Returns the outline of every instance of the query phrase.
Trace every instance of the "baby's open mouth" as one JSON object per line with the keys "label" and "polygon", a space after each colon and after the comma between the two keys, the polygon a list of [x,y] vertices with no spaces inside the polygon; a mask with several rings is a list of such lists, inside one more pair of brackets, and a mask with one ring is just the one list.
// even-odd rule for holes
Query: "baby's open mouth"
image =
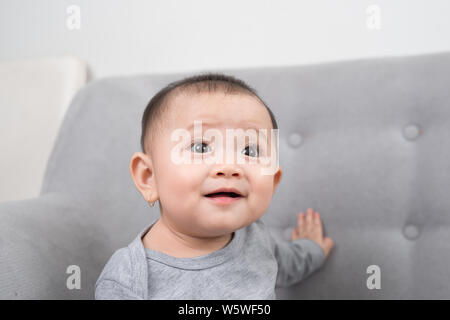
{"label": "baby's open mouth", "polygon": [[235,198],[242,197],[242,196],[236,193],[232,192],[216,192],[218,193],[213,193],[205,195],[207,197],[215,198],[218,197],[228,197]]}

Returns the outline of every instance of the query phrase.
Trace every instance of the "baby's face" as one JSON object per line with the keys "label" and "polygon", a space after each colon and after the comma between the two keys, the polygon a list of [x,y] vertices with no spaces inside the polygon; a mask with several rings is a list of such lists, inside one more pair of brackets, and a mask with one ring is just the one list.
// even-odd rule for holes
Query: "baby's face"
{"label": "baby's face", "polygon": [[[259,129],[266,129],[268,145],[260,146],[260,153],[270,154],[277,151],[270,148],[273,138],[271,134],[272,126],[270,115],[261,102],[249,95],[239,94],[227,94],[219,93],[179,94],[172,99],[167,115],[167,123],[156,140],[151,142],[154,153],[152,161],[154,177],[154,187],[162,204],[164,218],[186,234],[194,236],[217,236],[229,233],[246,226],[260,218],[268,208],[275,189],[281,177],[281,170],[278,166],[275,174],[263,174],[262,165],[258,160],[256,144],[264,141],[252,140],[247,136],[243,150],[237,150],[237,139],[232,149],[226,142],[227,129],[240,129],[244,138],[247,128],[254,128],[255,136],[259,136]],[[233,188],[239,191],[242,197],[224,201],[204,196],[220,188]],[[204,133],[210,129],[217,129],[224,139],[221,145],[213,138],[206,138]],[[174,140],[171,135],[181,129],[189,131],[189,141],[184,141],[179,138]],[[179,147],[186,159],[192,159],[191,163],[174,161],[174,150]],[[201,121],[202,133],[199,140],[194,140],[194,121]],[[204,161],[218,154],[220,148],[223,153],[222,159],[215,158],[214,163]],[[231,154],[234,160],[230,164],[225,158]]]}

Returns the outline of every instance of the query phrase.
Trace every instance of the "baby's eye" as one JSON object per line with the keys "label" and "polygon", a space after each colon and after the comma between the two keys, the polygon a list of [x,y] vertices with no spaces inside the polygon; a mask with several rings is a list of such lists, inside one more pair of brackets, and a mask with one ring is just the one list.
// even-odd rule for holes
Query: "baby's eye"
{"label": "baby's eye", "polygon": [[202,142],[195,142],[191,144],[191,151],[194,151],[195,153],[199,152],[202,153],[206,153],[202,151],[206,150],[204,148],[204,145],[210,149],[208,145],[206,143]]}
{"label": "baby's eye", "polygon": [[248,155],[252,157],[258,157],[259,155],[259,146],[256,146],[256,149],[254,145],[250,146],[249,144],[242,152],[242,153],[247,155],[246,152],[246,150],[249,150],[249,154]]}

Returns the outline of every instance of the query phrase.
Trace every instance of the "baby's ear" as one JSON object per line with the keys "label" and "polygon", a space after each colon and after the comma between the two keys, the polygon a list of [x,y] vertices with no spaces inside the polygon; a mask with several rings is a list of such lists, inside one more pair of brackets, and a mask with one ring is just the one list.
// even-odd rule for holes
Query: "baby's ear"
{"label": "baby's ear", "polygon": [[[132,157],[130,164],[130,172],[133,180],[136,187],[146,199],[149,197],[149,193],[153,193],[156,189],[154,183],[155,183],[154,178],[152,165],[151,161],[148,156],[140,152],[136,152]],[[154,194],[153,198],[157,196]]]}
{"label": "baby's ear", "polygon": [[280,166],[278,170],[274,175],[274,188],[273,188],[275,192],[275,188],[276,189],[278,185],[281,180],[282,176],[282,170]]}

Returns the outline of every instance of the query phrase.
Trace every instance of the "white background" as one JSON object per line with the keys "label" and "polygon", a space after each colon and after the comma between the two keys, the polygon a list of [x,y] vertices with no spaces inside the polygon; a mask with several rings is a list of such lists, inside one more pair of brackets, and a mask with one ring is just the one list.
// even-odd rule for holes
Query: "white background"
{"label": "white background", "polygon": [[[89,67],[90,79],[114,75],[145,73],[155,73],[265,66],[296,65],[328,61],[346,60],[357,58],[415,54],[450,50],[450,0],[312,0],[308,1],[280,0],[275,1],[237,0],[220,1],[204,0],[126,0],[0,0],[0,59],[31,58],[65,55],[75,55],[86,61]],[[377,4],[381,10],[381,30],[371,30],[366,27],[367,6]],[[67,15],[66,8],[74,4],[81,8],[81,29],[71,31],[66,26]]]}

